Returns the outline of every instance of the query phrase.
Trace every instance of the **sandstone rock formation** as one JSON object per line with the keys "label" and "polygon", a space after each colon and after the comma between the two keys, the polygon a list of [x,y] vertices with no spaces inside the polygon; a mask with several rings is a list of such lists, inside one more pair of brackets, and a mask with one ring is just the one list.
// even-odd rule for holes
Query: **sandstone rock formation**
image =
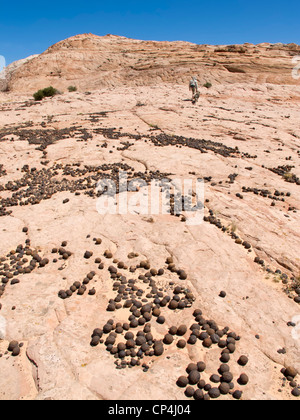
{"label": "sandstone rock formation", "polygon": [[9,89],[9,86],[12,75],[19,67],[27,63],[38,56],[38,54],[36,54],[28,57],[14,62],[5,67],[0,73],[0,91],[5,91]]}
{"label": "sandstone rock formation", "polygon": [[98,89],[104,87],[116,88],[125,85],[135,86],[154,85],[161,82],[175,84],[187,84],[187,79],[191,74],[197,76],[202,83],[226,82],[230,83],[243,82],[286,84],[296,84],[290,76],[293,67],[292,58],[300,53],[300,47],[295,44],[262,44],[256,45],[250,44],[226,46],[217,46],[199,45],[181,41],[175,42],[159,42],[134,40],[123,37],[110,35],[101,37],[90,34],[85,34],[71,37],[52,46],[42,54],[17,69],[13,74],[8,84],[8,88],[13,91],[30,93],[50,85],[60,90],[65,90],[71,85],[75,85],[82,91]]}
{"label": "sandstone rock formation", "polygon": [[[14,72],[10,84],[11,92],[0,93],[0,355],[0,399],[138,400],[143,399],[187,400],[190,392],[178,386],[178,377],[187,376],[186,368],[191,363],[206,363],[200,378],[212,386],[211,398],[218,394],[216,380],[221,363],[229,366],[233,390],[217,397],[232,400],[234,390],[242,391],[242,399],[295,400],[299,391],[300,351],[299,168],[300,144],[299,114],[300,86],[291,76],[288,65],[291,46],[244,46],[258,52],[255,63],[243,52],[215,52],[216,47],[204,47],[208,56],[219,57],[216,72],[209,73],[210,89],[200,87],[201,96],[196,106],[192,105],[186,81],[191,75],[190,53],[200,47],[185,43],[148,43],[110,36],[102,38],[89,35],[75,37],[51,47],[48,51],[24,65]],[[129,180],[145,180],[140,196],[144,196],[152,179],[204,180],[204,210],[202,223],[193,227],[187,223],[188,214],[184,208],[177,214],[144,214],[138,209],[118,214],[98,214],[97,182],[104,178],[115,180],[125,170]],[[81,89],[77,92],[69,92],[35,103],[31,92],[50,83],[61,90],[72,83]],[[128,67],[136,58],[137,50],[151,48],[154,57],[154,44],[161,63],[151,59],[138,80],[134,75],[140,72]],[[88,80],[80,51],[91,57],[102,45],[102,57],[111,58],[112,67],[96,71],[92,59]],[[247,73],[234,73],[224,69],[229,55],[233,65],[241,67]],[[55,55],[62,71],[61,77],[49,74]],[[122,50],[131,45],[124,61],[112,54],[113,46]],[[147,323],[151,325],[151,334],[144,343],[140,333]],[[125,339],[127,324],[134,337],[134,349]],[[172,69],[178,76],[171,89],[167,82]],[[229,362],[220,362],[220,356],[225,347],[229,353]],[[199,52],[198,64],[204,68],[204,52]],[[176,328],[184,324],[188,329],[180,336]],[[116,336],[107,334],[110,319]],[[134,86],[141,82],[143,73],[149,86]],[[116,195],[116,200],[124,200],[124,191]],[[248,364],[241,364],[240,356],[247,356]],[[174,53],[164,57],[165,51],[174,48]],[[129,192],[129,199],[134,199],[134,192]],[[117,57],[120,70],[115,71]],[[99,88],[100,81],[108,86]]]}

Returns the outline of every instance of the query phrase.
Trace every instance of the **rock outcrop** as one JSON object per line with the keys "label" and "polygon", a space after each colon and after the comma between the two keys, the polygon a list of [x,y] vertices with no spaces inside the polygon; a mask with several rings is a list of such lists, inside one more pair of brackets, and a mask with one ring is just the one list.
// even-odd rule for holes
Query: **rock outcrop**
{"label": "rock outcrop", "polygon": [[10,88],[10,83],[13,73],[21,66],[29,62],[33,59],[39,56],[38,55],[37,53],[36,55],[32,55],[24,59],[19,60],[12,63],[5,67],[0,73],[0,91],[8,91]]}
{"label": "rock outcrop", "polygon": [[88,91],[105,87],[116,88],[122,86],[133,86],[154,85],[159,83],[186,84],[191,74],[197,76],[201,82],[222,83],[250,82],[257,83],[296,84],[295,80],[290,76],[293,67],[292,58],[300,53],[300,47],[295,44],[262,44],[256,45],[250,44],[226,46],[217,46],[199,45],[186,42],[161,42],[136,40],[118,36],[109,35],[101,37],[90,34],[84,34],[72,37],[53,45],[43,53],[29,62],[24,64],[14,71],[8,83],[8,88],[12,91],[30,93],[41,88],[51,85],[60,90],[64,91],[71,85],[75,85],[80,91]]}

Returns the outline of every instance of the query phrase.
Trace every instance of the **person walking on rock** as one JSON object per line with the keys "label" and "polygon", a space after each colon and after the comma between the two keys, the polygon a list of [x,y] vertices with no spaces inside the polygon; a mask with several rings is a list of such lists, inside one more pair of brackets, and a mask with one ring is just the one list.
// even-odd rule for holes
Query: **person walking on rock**
{"label": "person walking on rock", "polygon": [[197,91],[198,93],[198,83],[196,77],[192,77],[192,78],[189,83],[189,90],[192,91],[192,95],[194,96]]}
{"label": "person walking on rock", "polygon": [[195,104],[199,98],[200,94],[198,90],[198,83],[196,77],[192,77],[192,78],[189,83],[189,90],[192,91],[192,103]]}

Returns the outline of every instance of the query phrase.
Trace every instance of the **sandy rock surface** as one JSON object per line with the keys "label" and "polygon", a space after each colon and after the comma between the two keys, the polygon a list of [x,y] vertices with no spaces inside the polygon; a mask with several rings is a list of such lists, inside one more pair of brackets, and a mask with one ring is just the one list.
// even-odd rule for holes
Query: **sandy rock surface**
{"label": "sandy rock surface", "polygon": [[[199,103],[192,105],[187,86],[162,84],[156,86],[103,88],[89,92],[66,93],[38,102],[32,102],[30,96],[13,93],[0,94],[0,185],[1,279],[7,279],[7,273],[11,272],[0,299],[0,399],[187,399],[182,388],[175,384],[190,362],[204,361],[207,369],[200,376],[209,384],[211,374],[217,374],[222,350],[215,343],[207,349],[200,340],[181,349],[175,345],[180,338],[189,340],[191,324],[195,323],[194,310],[200,308],[204,318],[239,336],[228,364],[233,375],[234,388],[243,391],[242,399],[297,399],[291,394],[292,388],[280,370],[292,365],[300,374],[300,306],[295,300],[299,283],[299,177],[300,135],[299,120],[300,86],[249,83],[213,84],[211,89],[201,88]],[[181,286],[181,298],[188,292],[194,297],[184,309],[171,310],[166,306],[160,308],[166,322],[160,325],[154,315],[150,321],[153,338],[161,341],[171,326],[187,325],[188,330],[184,337],[175,336],[172,345],[165,345],[162,356],[145,355],[138,367],[117,368],[116,359],[101,342],[95,347],[90,345],[93,329],[102,328],[110,318],[116,323],[128,323],[129,309],[123,307],[112,312],[107,311],[108,302],[118,295],[108,269],[122,261],[126,268],[116,268],[127,280],[134,279],[144,298],[152,302],[156,295],[146,298],[152,287],[140,279],[150,270],[140,267],[141,261],[149,261],[150,268],[164,268],[164,275],[153,275],[157,290],[172,297],[176,286]],[[204,179],[204,222],[193,227],[186,223],[183,210],[179,216],[169,214],[99,214],[97,207],[96,182],[107,174],[113,179],[122,168],[128,170],[130,178]],[[82,282],[90,272],[95,272],[82,295],[75,293],[63,300],[58,292],[67,290],[75,281]],[[171,256],[176,268],[184,270],[188,278],[181,280],[177,272],[169,271],[166,261]],[[22,343],[19,355],[14,356],[7,349],[12,339]],[[246,386],[236,382],[242,372],[250,378]],[[250,359],[245,367],[236,362],[242,354]],[[40,257],[27,273],[25,269],[36,254]],[[117,335],[116,344],[124,341],[124,332]],[[135,335],[145,327],[131,328]],[[105,256],[106,250],[112,251],[112,259]],[[94,253],[90,258],[83,257],[86,251]],[[284,166],[283,173],[271,171]],[[233,399],[228,393],[219,399]],[[226,292],[225,298],[218,296],[222,290]],[[65,252],[52,252],[63,247]],[[16,277],[20,282],[10,284]],[[95,294],[88,293],[94,287]]]}

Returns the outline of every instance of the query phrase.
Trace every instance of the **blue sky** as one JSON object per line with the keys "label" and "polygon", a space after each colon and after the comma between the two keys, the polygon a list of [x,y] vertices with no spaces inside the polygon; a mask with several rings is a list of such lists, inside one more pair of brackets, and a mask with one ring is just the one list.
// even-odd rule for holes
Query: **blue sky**
{"label": "blue sky", "polygon": [[136,39],[166,41],[182,40],[202,44],[212,44],[217,45],[250,42],[256,44],[262,42],[279,42],[288,43],[293,42],[300,44],[300,0],[285,1],[279,0],[269,1],[215,0],[205,1],[201,0],[189,3],[175,0],[154,0],[150,2],[131,0],[66,1],[50,0],[49,2],[24,0],[11,2],[3,1],[0,8],[0,55],[4,56],[7,64],[35,53],[41,53],[51,45],[61,40],[77,34],[86,33],[92,33],[99,36],[109,34],[120,35]]}

